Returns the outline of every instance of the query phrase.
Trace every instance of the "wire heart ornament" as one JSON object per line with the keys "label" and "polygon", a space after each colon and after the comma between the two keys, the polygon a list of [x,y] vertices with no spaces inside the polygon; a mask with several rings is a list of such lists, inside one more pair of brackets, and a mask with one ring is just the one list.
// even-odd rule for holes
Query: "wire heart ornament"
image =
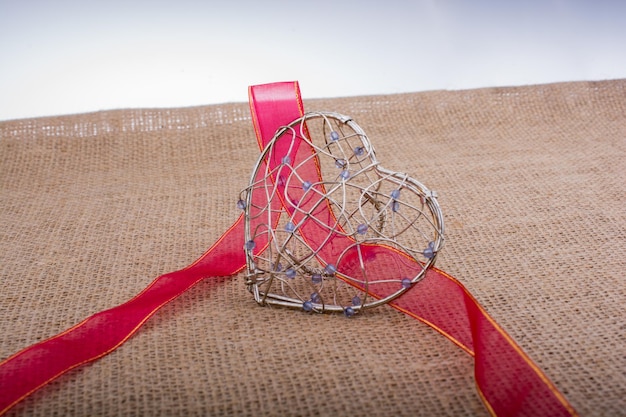
{"label": "wire heart ornament", "polygon": [[247,188],[241,192],[237,205],[245,214],[246,285],[260,305],[279,305],[311,312],[341,312],[350,317],[363,310],[387,303],[413,288],[434,264],[444,241],[444,221],[435,193],[408,175],[383,168],[376,158],[375,150],[363,129],[348,116],[330,112],[311,112],[279,129],[261,153],[255,165]]}

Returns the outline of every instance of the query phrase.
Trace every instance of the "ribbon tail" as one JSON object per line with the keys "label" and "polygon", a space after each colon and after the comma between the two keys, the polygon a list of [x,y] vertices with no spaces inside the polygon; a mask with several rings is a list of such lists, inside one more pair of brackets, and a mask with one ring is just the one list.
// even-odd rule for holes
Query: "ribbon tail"
{"label": "ribbon tail", "polygon": [[443,271],[434,268],[429,271],[426,278],[418,284],[418,288],[391,302],[391,306],[425,323],[442,334],[474,357],[474,373],[477,390],[487,409],[493,416],[577,416],[576,412],[557,388],[542,371],[486,311],[464,286],[457,280]]}
{"label": "ribbon tail", "polygon": [[224,235],[193,264],[181,270],[163,275],[157,278],[145,289],[131,300],[114,308],[96,313],[73,327],[57,335],[28,347],[0,363],[0,416],[22,400],[48,383],[75,368],[98,359],[114,351],[136,333],[142,325],[162,307],[172,301],[199,282],[207,277],[231,276],[245,268],[245,259],[241,244],[243,240],[243,215],[224,233]]}

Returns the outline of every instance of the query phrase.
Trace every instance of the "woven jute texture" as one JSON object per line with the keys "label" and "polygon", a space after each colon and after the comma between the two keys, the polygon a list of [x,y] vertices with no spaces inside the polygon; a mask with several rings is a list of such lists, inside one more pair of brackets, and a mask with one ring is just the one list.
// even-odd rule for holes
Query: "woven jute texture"
{"label": "woven jute texture", "polygon": [[[548,375],[583,416],[626,416],[626,80],[514,87],[304,101],[307,110],[329,110],[351,115],[367,132],[384,167],[406,172],[438,192],[446,221],[446,245],[437,265],[462,281],[491,314]],[[247,181],[258,152],[247,103],[176,109],[117,110],[69,116],[0,122],[0,359],[71,326],[93,313],[119,304],[134,296],[158,275],[184,267],[202,254],[239,215],[234,203]],[[472,358],[427,326],[385,306],[351,319],[257,306],[239,277],[206,280],[165,307],[122,347],[100,360],[66,374],[16,406],[10,414],[40,416],[126,416],[281,415],[488,416],[474,388]]]}

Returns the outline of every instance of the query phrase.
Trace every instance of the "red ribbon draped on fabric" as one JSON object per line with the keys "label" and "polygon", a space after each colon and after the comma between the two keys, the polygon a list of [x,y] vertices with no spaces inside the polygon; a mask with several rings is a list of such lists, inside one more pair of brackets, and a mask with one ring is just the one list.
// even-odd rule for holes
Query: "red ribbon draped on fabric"
{"label": "red ribbon draped on fabric", "polygon": [[[434,267],[415,288],[390,303],[391,306],[429,325],[475,358],[475,379],[478,392],[489,412],[495,416],[577,416],[576,412],[554,385],[490,316],[459,281]],[[157,277],[145,290],[129,301],[117,307],[100,312],[58,335],[29,347],[0,363],[0,416],[20,401],[44,385],[76,367],[95,360],[113,351],[127,340],[159,309],[202,280],[210,277],[233,276],[245,268],[244,239],[244,219],[242,214],[237,220],[203,256],[186,268]],[[262,150],[273,137],[277,129],[302,116],[304,111],[297,81],[251,86],[249,93],[251,112],[259,146]],[[252,197],[255,205],[261,207],[266,205],[264,193],[255,193]],[[301,230],[309,241],[315,241],[315,229]],[[279,211],[281,202],[277,199],[269,203]],[[257,247],[260,252],[268,242],[257,242]]]}

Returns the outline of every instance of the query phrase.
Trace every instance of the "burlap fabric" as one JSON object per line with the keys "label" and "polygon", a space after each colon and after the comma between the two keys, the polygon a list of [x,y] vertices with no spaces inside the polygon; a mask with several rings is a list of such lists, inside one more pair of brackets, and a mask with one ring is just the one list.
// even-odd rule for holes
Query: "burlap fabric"
{"label": "burlap fabric", "polygon": [[[385,167],[407,172],[438,192],[447,223],[446,246],[437,265],[461,280],[493,316],[551,378],[583,416],[626,416],[626,285],[626,80],[518,87],[305,101],[306,110],[331,110],[351,115],[368,133]],[[184,267],[202,254],[239,215],[234,203],[258,154],[247,103],[176,109],[122,110],[0,123],[0,202],[0,359],[67,328],[91,314],[127,301],[158,275]],[[474,389],[472,358],[430,328],[385,306],[349,320],[341,315],[315,315],[257,306],[239,278],[204,281],[156,314],[135,337],[109,356],[63,376],[11,410],[16,415],[163,415],[293,415],[482,416],[487,414]]]}

